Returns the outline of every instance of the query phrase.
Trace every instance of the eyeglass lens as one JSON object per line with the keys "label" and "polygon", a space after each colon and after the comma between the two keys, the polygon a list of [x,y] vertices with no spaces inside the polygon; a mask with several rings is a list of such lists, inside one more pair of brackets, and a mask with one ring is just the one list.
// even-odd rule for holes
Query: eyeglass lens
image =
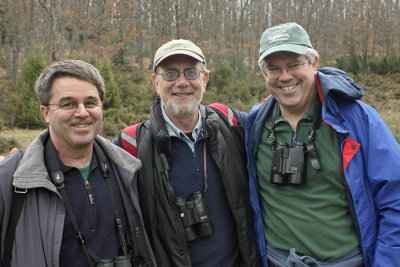
{"label": "eyeglass lens", "polygon": [[[58,108],[65,110],[76,110],[79,106],[80,102],[77,101],[73,99],[67,99],[65,100],[61,100],[59,103],[55,104],[47,104],[50,105],[54,105],[58,106]],[[87,109],[92,109],[97,107],[101,105],[101,101],[95,98],[91,99],[91,98],[84,101],[83,104],[86,110]]]}
{"label": "eyeglass lens", "polygon": [[180,73],[183,73],[184,75],[187,80],[194,80],[198,78],[199,78],[200,74],[201,71],[194,69],[188,69],[184,71],[185,72],[180,72],[176,70],[169,70],[162,73],[161,73],[164,79],[168,81],[174,81],[179,78]]}

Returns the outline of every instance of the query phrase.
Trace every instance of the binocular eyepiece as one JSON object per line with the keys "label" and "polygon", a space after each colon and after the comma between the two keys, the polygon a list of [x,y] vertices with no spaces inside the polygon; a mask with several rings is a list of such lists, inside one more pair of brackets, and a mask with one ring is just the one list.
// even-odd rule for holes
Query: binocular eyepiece
{"label": "binocular eyepiece", "polygon": [[273,155],[271,169],[271,173],[270,182],[274,184],[283,185],[287,184],[300,185],[303,180],[304,160],[304,156],[306,149],[306,145],[301,142],[296,142],[293,147],[290,148],[288,144],[282,142],[278,142],[273,150]]}
{"label": "binocular eyepiece", "polygon": [[185,231],[187,241],[192,241],[199,237],[206,237],[212,235],[214,231],[210,215],[208,209],[206,201],[205,192],[197,191],[190,194],[190,201],[186,201],[183,197],[180,196],[176,197],[176,203],[179,209],[181,217]]}
{"label": "binocular eyepiece", "polygon": [[105,259],[101,260],[101,262],[97,264],[97,267],[132,267],[132,264],[128,256],[119,256],[112,259]]}

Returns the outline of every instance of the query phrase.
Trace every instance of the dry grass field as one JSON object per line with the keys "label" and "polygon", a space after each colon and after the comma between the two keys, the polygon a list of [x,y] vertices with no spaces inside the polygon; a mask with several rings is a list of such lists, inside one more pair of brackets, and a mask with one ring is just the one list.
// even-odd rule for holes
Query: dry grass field
{"label": "dry grass field", "polygon": [[[7,149],[11,147],[17,146],[22,149],[26,149],[27,147],[42,130],[38,130],[18,129],[14,129],[12,130],[6,130],[0,131],[0,136],[5,139],[9,141],[9,145],[5,144],[2,145],[7,145]],[[5,155],[7,151],[3,151],[6,150],[0,148],[0,154],[1,154]]]}
{"label": "dry grass field", "polygon": [[400,74],[394,74],[385,76],[373,75],[363,75],[362,77],[358,77],[360,81],[356,79],[357,84],[363,88],[365,94],[362,100],[377,110],[380,115],[388,126],[398,142],[400,143]]}

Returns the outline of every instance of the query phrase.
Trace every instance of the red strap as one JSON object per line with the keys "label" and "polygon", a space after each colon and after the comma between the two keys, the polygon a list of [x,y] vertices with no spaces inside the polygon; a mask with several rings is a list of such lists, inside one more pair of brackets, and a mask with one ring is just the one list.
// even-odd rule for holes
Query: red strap
{"label": "red strap", "polygon": [[214,108],[220,111],[228,120],[230,125],[236,126],[237,124],[237,120],[235,114],[227,105],[220,103],[213,103],[209,105],[209,106]]}
{"label": "red strap", "polygon": [[134,124],[124,129],[121,133],[121,140],[122,148],[128,152],[132,155],[136,157],[137,155],[137,149],[136,134],[137,126],[140,124]]}
{"label": "red strap", "polygon": [[269,98],[273,96],[271,95],[270,95],[264,99],[261,103],[260,106],[264,104],[264,102]]}
{"label": "red strap", "polygon": [[319,81],[318,76],[319,75],[315,74],[316,88],[317,86],[318,93],[321,103],[324,103],[323,95],[321,86]]}

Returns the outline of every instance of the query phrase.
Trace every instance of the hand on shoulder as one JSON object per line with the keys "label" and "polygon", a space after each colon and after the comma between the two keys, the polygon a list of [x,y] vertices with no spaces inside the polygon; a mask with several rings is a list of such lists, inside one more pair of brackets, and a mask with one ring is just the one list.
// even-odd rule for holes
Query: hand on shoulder
{"label": "hand on shoulder", "polygon": [[[11,149],[9,153],[10,155],[18,150],[18,149],[14,147],[14,148]],[[0,155],[0,162],[4,160],[5,160],[6,157]]]}

